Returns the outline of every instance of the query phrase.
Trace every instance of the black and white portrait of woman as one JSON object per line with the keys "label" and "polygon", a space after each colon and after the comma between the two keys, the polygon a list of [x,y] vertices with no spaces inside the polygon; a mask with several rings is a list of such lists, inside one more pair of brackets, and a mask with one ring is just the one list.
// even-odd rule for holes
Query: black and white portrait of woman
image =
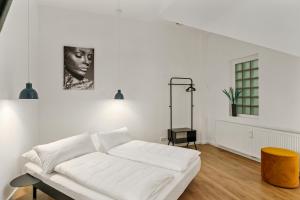
{"label": "black and white portrait of woman", "polygon": [[94,49],[92,48],[87,48],[75,47],[65,46],[64,49],[64,89],[68,90],[70,89],[85,90],[94,89]]}

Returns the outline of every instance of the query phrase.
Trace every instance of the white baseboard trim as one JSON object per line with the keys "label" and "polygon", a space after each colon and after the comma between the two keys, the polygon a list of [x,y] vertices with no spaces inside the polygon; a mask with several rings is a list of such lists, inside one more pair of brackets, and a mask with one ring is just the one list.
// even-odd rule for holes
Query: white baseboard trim
{"label": "white baseboard trim", "polygon": [[237,151],[231,149],[220,145],[209,143],[211,145],[216,147],[220,149],[222,149],[226,151],[230,152],[234,154],[236,154],[240,156],[244,157],[248,159],[253,160],[257,162],[261,162],[262,161],[258,158],[250,156],[246,154],[241,153]]}
{"label": "white baseboard trim", "polygon": [[17,190],[17,188],[13,189],[13,190],[9,196],[8,196],[6,200],[11,200],[11,199]]}
{"label": "white baseboard trim", "polygon": [[205,141],[198,141],[200,142],[196,142],[196,144],[203,144],[201,145],[209,144],[209,142]]}
{"label": "white baseboard trim", "polygon": [[[194,143],[199,144],[210,144],[206,141],[197,141]],[[178,144],[178,146],[183,146],[187,144],[188,143],[180,143],[182,144]],[[168,141],[164,142],[160,142],[160,144],[168,144]],[[193,142],[190,142],[189,145],[193,145]],[[171,146],[171,143],[170,144]]]}

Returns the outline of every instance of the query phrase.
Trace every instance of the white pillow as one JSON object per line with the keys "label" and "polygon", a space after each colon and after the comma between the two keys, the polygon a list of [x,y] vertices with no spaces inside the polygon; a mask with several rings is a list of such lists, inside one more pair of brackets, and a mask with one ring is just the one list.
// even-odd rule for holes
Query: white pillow
{"label": "white pillow", "polygon": [[107,153],[111,148],[128,142],[131,141],[131,138],[128,133],[128,128],[126,127],[118,129],[108,132],[104,133],[100,133],[98,134],[99,140],[102,146]]}
{"label": "white pillow", "polygon": [[102,152],[105,153],[105,151],[102,145],[99,140],[98,134],[102,134],[104,132],[97,131],[99,132],[91,132],[90,135],[95,147],[98,152]]}
{"label": "white pillow", "polygon": [[89,134],[81,134],[79,135],[63,139],[52,143],[41,145],[34,147],[34,149],[37,153],[41,161],[42,167],[44,172],[47,173],[51,173],[56,165],[79,156],[90,153],[96,151],[93,143]]}
{"label": "white pillow", "polygon": [[39,165],[37,166],[42,166],[41,160],[40,159],[38,155],[35,150],[31,150],[23,154],[22,155],[22,156],[25,160],[33,163]]}

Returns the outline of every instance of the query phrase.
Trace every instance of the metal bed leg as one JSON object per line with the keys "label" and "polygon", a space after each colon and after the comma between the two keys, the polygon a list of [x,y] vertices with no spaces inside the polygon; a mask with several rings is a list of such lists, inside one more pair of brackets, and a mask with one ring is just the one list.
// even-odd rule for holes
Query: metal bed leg
{"label": "metal bed leg", "polygon": [[37,189],[34,185],[33,187],[33,191],[32,196],[33,194],[33,200],[36,200],[37,196]]}

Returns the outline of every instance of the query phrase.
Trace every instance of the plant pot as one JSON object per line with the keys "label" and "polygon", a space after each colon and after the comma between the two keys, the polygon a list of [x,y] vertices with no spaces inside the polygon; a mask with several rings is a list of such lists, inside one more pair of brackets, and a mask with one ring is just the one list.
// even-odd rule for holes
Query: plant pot
{"label": "plant pot", "polygon": [[235,117],[237,116],[237,108],[236,104],[232,104],[231,106],[232,116]]}

